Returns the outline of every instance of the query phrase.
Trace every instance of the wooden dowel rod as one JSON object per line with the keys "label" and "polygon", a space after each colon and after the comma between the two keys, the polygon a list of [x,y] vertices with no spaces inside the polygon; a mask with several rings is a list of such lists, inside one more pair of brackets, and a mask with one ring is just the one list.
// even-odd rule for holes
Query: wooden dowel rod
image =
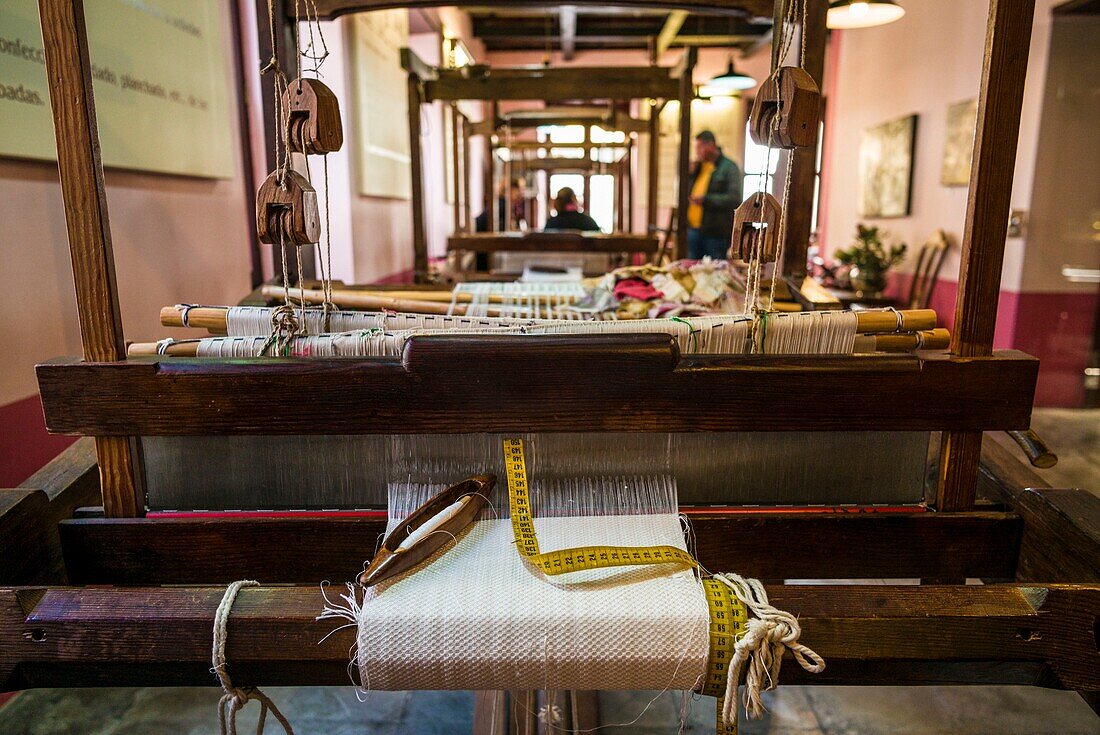
{"label": "wooden dowel rod", "polygon": [[[947,329],[941,328],[917,333],[904,333],[860,336],[857,340],[855,353],[880,352],[908,352],[918,349],[944,349],[949,346],[950,335]],[[197,357],[198,339],[170,343],[164,350],[164,355],[176,357]],[[158,342],[139,343],[134,342],[128,346],[127,357],[158,356]]]}
{"label": "wooden dowel rod", "polygon": [[[199,340],[187,340],[170,343],[165,349],[163,355],[178,357],[193,357],[197,355]],[[157,342],[148,342],[144,343],[134,342],[127,345],[127,357],[136,357],[155,356],[159,355]]]}
{"label": "wooden dowel rod", "polygon": [[[857,332],[861,334],[894,333],[897,326],[897,318],[893,312],[862,311],[857,313]],[[192,307],[188,312],[188,326],[224,332],[227,327],[226,318],[228,307]],[[938,335],[946,330],[935,329],[936,313],[929,309],[919,310],[902,310],[902,332],[930,331]],[[368,300],[386,299],[390,304],[363,308],[398,308],[392,304],[401,303],[413,307],[427,306],[434,311],[424,311],[419,308],[401,308],[397,310],[445,314],[447,309],[436,302],[427,302],[416,299],[407,299],[376,295],[360,297]],[[181,311],[175,307],[163,307],[160,312],[160,324],[167,327],[184,327]],[[353,291],[342,291],[338,293],[350,295],[352,301],[356,300],[361,292]],[[306,290],[306,300],[311,301],[312,294],[324,295],[319,291]],[[355,306],[348,301],[338,300],[338,305]],[[463,314],[466,308],[460,304],[455,313]],[[280,294],[282,289],[275,288]]]}
{"label": "wooden dowel rod", "polygon": [[[936,327],[937,319],[936,311],[929,309],[919,309],[917,310],[900,310],[896,312],[885,310],[869,310],[857,312],[857,332],[866,334],[875,333],[886,333],[931,330]],[[897,314],[901,314],[901,328],[898,330],[898,318]]]}

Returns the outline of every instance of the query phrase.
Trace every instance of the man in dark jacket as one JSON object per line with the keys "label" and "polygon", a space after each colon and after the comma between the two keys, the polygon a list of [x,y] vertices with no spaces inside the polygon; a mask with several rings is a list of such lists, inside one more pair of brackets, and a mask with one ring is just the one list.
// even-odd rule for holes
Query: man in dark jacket
{"label": "man in dark jacket", "polygon": [[716,259],[725,259],[730,245],[735,211],[742,201],[742,172],[734,162],[723,155],[712,132],[706,129],[695,137],[695,152],[698,160],[691,174],[691,187],[687,214],[688,234],[687,248],[689,259],[700,259],[707,255]]}

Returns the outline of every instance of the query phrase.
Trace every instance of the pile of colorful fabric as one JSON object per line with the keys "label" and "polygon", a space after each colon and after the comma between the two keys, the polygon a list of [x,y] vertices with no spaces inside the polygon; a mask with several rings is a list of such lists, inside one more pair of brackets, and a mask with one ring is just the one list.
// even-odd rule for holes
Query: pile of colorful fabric
{"label": "pile of colorful fabric", "polygon": [[699,261],[691,260],[676,261],[664,267],[649,265],[622,267],[600,277],[583,281],[588,295],[569,309],[605,318],[632,319],[685,316],[700,316],[739,313],[743,307],[744,286],[740,274],[726,262],[708,258]]}

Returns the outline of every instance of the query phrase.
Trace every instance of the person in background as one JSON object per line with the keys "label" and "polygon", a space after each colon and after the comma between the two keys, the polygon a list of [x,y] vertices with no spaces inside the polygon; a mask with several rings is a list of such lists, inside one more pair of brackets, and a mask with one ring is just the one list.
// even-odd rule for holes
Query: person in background
{"label": "person in background", "polygon": [[700,259],[706,256],[716,259],[726,259],[730,245],[735,211],[742,200],[742,172],[732,160],[724,156],[712,131],[704,130],[695,137],[696,162],[691,174],[689,204],[687,212],[688,235],[687,240],[687,258]]}
{"label": "person in background", "polygon": [[[525,217],[525,186],[522,179],[517,179],[511,182],[506,197],[505,184],[501,183],[498,193],[498,221],[497,232],[504,232],[507,228],[506,216],[508,211],[509,203],[512,208],[512,220],[517,229],[523,229],[523,224]],[[475,232],[489,232],[490,212],[485,210],[475,218]]]}
{"label": "person in background", "polygon": [[543,230],[566,230],[599,231],[600,227],[594,219],[580,210],[575,192],[570,187],[564,187],[557,192],[554,203],[555,214],[548,219]]}

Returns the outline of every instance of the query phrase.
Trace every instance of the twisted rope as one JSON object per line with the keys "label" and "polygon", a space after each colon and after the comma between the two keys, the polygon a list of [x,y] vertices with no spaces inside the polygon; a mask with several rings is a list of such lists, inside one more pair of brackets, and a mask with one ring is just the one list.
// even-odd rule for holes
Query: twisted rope
{"label": "twisted rope", "polygon": [[736,693],[741,674],[747,665],[743,703],[749,719],[761,718],[765,710],[761,697],[762,692],[777,688],[784,649],[789,649],[798,663],[809,673],[819,673],[825,669],[824,659],[808,647],[798,642],[802,630],[796,617],[769,604],[765,589],[758,580],[743,578],[735,573],[714,575],[756,616],[748,621],[745,635],[735,644],[734,655],[728,673],[726,694],[722,716],[725,723],[736,723]]}
{"label": "twisted rope", "polygon": [[260,703],[260,711],[256,731],[257,735],[262,735],[269,710],[283,728],[285,735],[293,735],[292,727],[284,716],[270,698],[257,688],[253,687],[238,688],[234,686],[226,670],[227,663],[225,656],[228,635],[227,625],[231,609],[241,587],[258,587],[259,583],[253,580],[240,580],[229,585],[216,611],[213,631],[212,672],[216,674],[224,692],[218,704],[219,726],[221,735],[236,735],[236,714],[250,701],[255,700]]}

